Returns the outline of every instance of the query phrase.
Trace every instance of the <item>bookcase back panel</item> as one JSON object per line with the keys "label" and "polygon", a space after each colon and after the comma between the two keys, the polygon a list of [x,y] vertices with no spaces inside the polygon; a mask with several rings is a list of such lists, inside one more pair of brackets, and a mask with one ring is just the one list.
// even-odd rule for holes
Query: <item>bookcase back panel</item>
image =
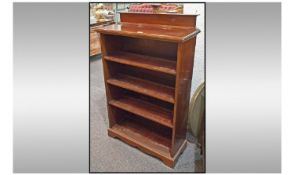
{"label": "bookcase back panel", "polygon": [[137,93],[130,91],[126,91],[126,95],[139,99],[143,101],[145,101],[149,103],[154,104],[158,106],[166,109],[169,110],[173,111],[173,109],[174,105],[170,103],[159,100],[148,96]]}
{"label": "bookcase back panel", "polygon": [[[116,118],[118,119],[117,122],[118,124],[122,124],[125,122],[131,122],[143,128],[148,130],[153,133],[153,132],[160,136],[169,140],[168,146],[170,147],[171,143],[172,131],[170,128],[163,126],[159,124],[143,118],[134,114],[128,112],[122,111],[124,110],[116,109],[121,112],[118,112]],[[144,133],[148,138],[149,133]]]}
{"label": "bookcase back panel", "polygon": [[127,75],[138,78],[154,82],[164,85],[172,87],[176,87],[175,86],[176,77],[172,75],[167,74],[139,68],[122,64],[112,62],[108,62],[110,71],[112,76],[114,77],[118,74],[122,74]]}
{"label": "bookcase back panel", "polygon": [[129,40],[125,42],[124,47],[125,50],[128,51],[144,55],[148,55],[156,57],[164,58],[174,60],[176,60],[177,54],[177,43],[166,42],[162,41],[152,40],[144,39],[130,38],[126,38]]}
{"label": "bookcase back panel", "polygon": [[112,53],[121,52],[135,53],[138,54],[145,55],[162,58],[163,59],[173,60],[175,61],[177,57],[177,43],[168,42],[162,41],[135,38],[129,37],[110,35],[105,35],[105,44],[107,52],[106,55],[111,55]]}
{"label": "bookcase back panel", "polygon": [[170,103],[162,101],[163,100],[154,99],[156,98],[151,97],[141,94],[128,90],[118,87],[110,85],[109,84],[110,89],[109,90],[112,97],[112,99],[118,100],[122,98],[129,97],[137,99],[143,102],[145,102],[156,105],[164,109],[168,110],[173,111],[174,105]]}
{"label": "bookcase back panel", "polygon": [[196,19],[197,15],[193,15],[173,14],[159,14],[153,15],[155,14],[141,13],[120,13],[120,16],[121,22],[136,23],[156,24],[161,25],[168,25],[179,26],[192,27],[196,27]]}

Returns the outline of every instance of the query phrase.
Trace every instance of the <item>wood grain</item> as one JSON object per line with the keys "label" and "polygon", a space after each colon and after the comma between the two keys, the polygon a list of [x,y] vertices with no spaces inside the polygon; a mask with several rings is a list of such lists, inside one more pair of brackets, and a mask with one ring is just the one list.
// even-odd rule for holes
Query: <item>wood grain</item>
{"label": "wood grain", "polygon": [[196,29],[196,19],[197,15],[176,14],[168,14],[164,13],[160,14],[155,14],[157,15],[151,14],[137,13],[122,12],[120,15],[121,22],[136,23],[154,24],[157,25],[170,25],[174,26],[191,27],[195,27]]}
{"label": "wood grain", "polygon": [[99,39],[100,39],[99,35],[96,31],[92,30],[90,32],[90,56],[93,56],[101,53],[101,48]]}
{"label": "wood grain", "polygon": [[120,15],[122,23],[101,27],[95,27],[95,31],[100,32],[101,36],[101,44],[105,85],[106,91],[109,120],[110,121],[108,132],[109,136],[118,138],[129,144],[138,148],[144,152],[160,159],[168,166],[173,167],[180,155],[184,151],[187,142],[185,137],[186,133],[187,122],[194,57],[196,38],[196,34],[200,31],[196,29],[196,15],[139,14],[129,13],[124,13]]}
{"label": "wood grain", "polygon": [[173,103],[175,102],[174,95],[174,88],[162,85],[152,82],[121,74],[117,75],[117,76],[107,80],[107,83],[123,88],[133,91],[159,99],[168,102]]}
{"label": "wood grain", "polygon": [[174,108],[174,126],[172,144],[171,154],[174,155],[182,144],[186,139],[187,122],[189,109],[190,93],[192,76],[194,61],[194,57],[195,45],[196,39],[191,39],[184,43],[179,44],[178,49],[178,54],[177,71],[178,69],[176,80],[175,100],[176,100]]}
{"label": "wood grain", "polygon": [[119,24],[114,24],[104,27],[99,27],[95,28],[96,31],[100,33],[114,35],[126,36],[139,38],[165,41],[174,42],[183,42],[191,38],[195,37],[198,31],[193,27],[180,27],[176,26],[160,25],[148,24],[126,23],[123,23]]}
{"label": "wood grain", "polygon": [[162,59],[157,57],[153,57],[145,55],[136,54],[128,52],[124,52],[118,51],[120,52],[111,53],[113,54],[104,57],[106,60],[115,62],[119,63],[133,66],[150,70],[161,72],[174,75],[176,74],[176,63],[175,61],[171,61],[166,59]]}
{"label": "wood grain", "polygon": [[172,111],[166,109],[150,103],[144,101],[129,97],[125,97],[120,99],[114,100],[112,100],[108,103],[111,105],[127,111],[140,116],[160,124],[171,128],[173,127],[172,122],[172,118],[173,116]]}

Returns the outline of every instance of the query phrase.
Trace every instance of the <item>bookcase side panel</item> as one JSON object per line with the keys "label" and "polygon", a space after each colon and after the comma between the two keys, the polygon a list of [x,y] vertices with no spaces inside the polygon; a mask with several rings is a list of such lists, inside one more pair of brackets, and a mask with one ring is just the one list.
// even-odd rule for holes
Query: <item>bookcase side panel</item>
{"label": "bookcase side panel", "polygon": [[177,72],[176,83],[175,96],[174,119],[174,125],[172,141],[171,155],[174,156],[177,152],[182,146],[185,142],[186,138],[187,125],[187,121],[189,108],[190,95],[191,83],[193,70],[194,56],[196,39],[195,37],[183,43],[179,43],[178,48]]}
{"label": "bookcase side panel", "polygon": [[102,56],[103,69],[104,79],[106,95],[106,102],[109,121],[109,127],[111,127],[115,124],[115,120],[114,115],[115,117],[115,110],[114,112],[109,104],[108,104],[111,99],[111,93],[109,88],[110,88],[108,84],[107,85],[107,81],[110,77],[110,73],[109,66],[104,58],[105,55],[107,55],[106,41],[105,40],[106,38],[104,34],[100,34],[100,40]]}

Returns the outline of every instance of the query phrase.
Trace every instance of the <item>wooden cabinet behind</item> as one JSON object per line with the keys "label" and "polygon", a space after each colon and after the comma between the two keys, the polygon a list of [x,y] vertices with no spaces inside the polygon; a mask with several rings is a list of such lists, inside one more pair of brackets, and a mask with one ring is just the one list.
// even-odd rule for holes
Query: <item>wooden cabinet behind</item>
{"label": "wooden cabinet behind", "polygon": [[160,159],[168,166],[173,167],[186,146],[186,131],[190,93],[191,82],[193,67],[196,36],[199,31],[196,28],[196,15],[143,14],[135,13],[120,13],[121,24],[115,24],[103,27],[98,27],[94,29],[101,34],[101,46],[103,58],[103,63],[105,84],[109,119],[109,124],[108,135],[122,140],[129,144],[134,146],[146,153],[155,156]]}
{"label": "wooden cabinet behind", "polygon": [[95,56],[93,55],[101,54],[100,38],[99,32],[98,34],[95,30],[94,31],[91,27],[90,30],[90,56]]}
{"label": "wooden cabinet behind", "polygon": [[99,22],[90,25],[90,56],[94,56],[100,54],[101,54],[100,35],[95,29],[97,26],[104,26],[114,24],[114,21],[112,20],[108,20],[110,21]]}

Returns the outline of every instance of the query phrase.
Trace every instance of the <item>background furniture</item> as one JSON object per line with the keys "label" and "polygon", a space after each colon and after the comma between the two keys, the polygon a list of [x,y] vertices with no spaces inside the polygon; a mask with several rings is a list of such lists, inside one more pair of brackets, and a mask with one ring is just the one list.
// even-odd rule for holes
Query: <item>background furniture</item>
{"label": "background furniture", "polygon": [[125,13],[120,13],[121,24],[114,24],[103,27],[97,27],[93,29],[100,33],[105,85],[108,105],[109,125],[108,132],[109,136],[116,137],[137,148],[160,159],[168,166],[173,167],[177,159],[186,146],[186,133],[192,74],[196,39],[196,34],[200,31],[196,29],[196,19],[197,15],[180,15]]}
{"label": "background furniture", "polygon": [[199,137],[201,128],[201,126],[204,122],[205,104],[205,96],[204,89],[205,84],[203,83],[201,83],[194,93],[191,99],[189,110],[188,127],[191,132],[195,137]]}
{"label": "background furniture", "polygon": [[205,172],[205,84],[201,83],[193,95],[190,103],[189,112],[188,124],[188,128],[191,132],[197,139],[197,144],[200,149],[200,156],[199,153],[196,153],[195,158],[195,172]]}
{"label": "background furniture", "polygon": [[101,26],[109,25],[114,23],[114,16],[113,7],[113,3],[90,3],[90,56],[94,56],[100,54],[101,54],[100,37],[99,33],[97,33],[94,29],[93,31],[93,27],[97,26]]}
{"label": "background furniture", "polygon": [[[129,12],[149,13],[156,13],[153,4],[155,3],[142,3],[138,4],[131,4],[129,7]],[[156,3],[159,5],[158,10],[158,12],[163,13],[175,13],[182,14],[183,12],[183,6],[178,5],[174,3],[172,4],[160,4]]]}
{"label": "background furniture", "polygon": [[98,22],[94,23],[96,24],[91,24],[90,27],[90,56],[92,56],[96,55],[101,54],[100,36],[100,34],[95,31],[95,27],[100,26],[104,26],[114,24],[114,21],[112,20],[108,20],[110,21]]}
{"label": "background furniture", "polygon": [[99,41],[100,36],[96,31],[91,28],[90,29],[90,56],[93,56],[101,53],[101,52],[100,39]]}

